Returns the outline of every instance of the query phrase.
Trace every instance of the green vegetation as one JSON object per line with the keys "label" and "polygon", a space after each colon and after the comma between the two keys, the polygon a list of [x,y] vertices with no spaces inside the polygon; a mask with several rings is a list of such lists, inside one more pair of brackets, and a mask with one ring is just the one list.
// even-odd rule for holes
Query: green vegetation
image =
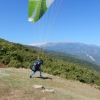
{"label": "green vegetation", "polygon": [[76,56],[71,55],[58,52],[50,51],[45,51],[45,54],[51,57],[62,60],[68,62],[73,63],[78,65],[83,66],[87,68],[93,69],[99,72],[100,72],[100,65],[95,64],[89,61],[83,59]]}
{"label": "green vegetation", "polygon": [[[59,76],[64,78],[77,80],[84,83],[95,84],[99,86],[100,86],[100,73],[92,69],[86,68],[88,66],[84,67],[85,65],[85,62],[83,67],[82,64],[73,63],[73,59],[71,63],[71,59],[70,57],[70,61],[66,61],[58,59],[56,59],[52,57],[48,56],[45,53],[43,57],[44,63],[43,67],[42,65],[43,72],[44,72],[55,75]],[[13,43],[6,41],[2,39],[0,39],[0,62],[4,64],[8,67],[12,67],[21,68],[19,67],[25,68],[29,68],[30,64],[35,60],[37,59],[37,55],[39,51],[17,43]],[[78,62],[80,62],[79,60]]]}

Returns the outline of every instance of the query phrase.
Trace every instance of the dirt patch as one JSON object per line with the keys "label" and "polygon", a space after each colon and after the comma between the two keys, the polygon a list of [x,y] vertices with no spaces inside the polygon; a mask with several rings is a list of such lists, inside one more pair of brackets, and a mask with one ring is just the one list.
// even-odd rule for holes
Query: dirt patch
{"label": "dirt patch", "polygon": [[0,63],[0,68],[5,68],[6,66],[2,63]]}

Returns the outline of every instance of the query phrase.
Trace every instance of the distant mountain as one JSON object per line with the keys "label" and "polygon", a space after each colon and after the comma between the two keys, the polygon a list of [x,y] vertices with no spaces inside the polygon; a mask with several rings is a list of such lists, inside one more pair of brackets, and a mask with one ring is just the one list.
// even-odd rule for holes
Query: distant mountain
{"label": "distant mountain", "polygon": [[64,53],[74,55],[82,58],[96,63],[100,64],[100,46],[93,45],[89,45],[81,43],[71,42],[66,42],[64,43],[47,43],[43,45],[38,46],[38,47],[43,48],[47,49],[45,50],[50,50]]}

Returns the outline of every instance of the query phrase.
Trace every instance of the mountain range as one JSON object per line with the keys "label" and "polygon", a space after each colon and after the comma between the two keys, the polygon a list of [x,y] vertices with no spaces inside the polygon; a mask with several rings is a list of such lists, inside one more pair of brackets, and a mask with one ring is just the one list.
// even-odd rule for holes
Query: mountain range
{"label": "mountain range", "polygon": [[46,43],[42,45],[37,45],[37,47],[44,48],[45,50],[49,50],[63,53],[68,54],[74,55],[78,57],[82,58],[86,60],[88,60],[95,63],[100,64],[100,46],[92,45],[85,44],[81,43],[73,42],[60,42],[56,43]]}

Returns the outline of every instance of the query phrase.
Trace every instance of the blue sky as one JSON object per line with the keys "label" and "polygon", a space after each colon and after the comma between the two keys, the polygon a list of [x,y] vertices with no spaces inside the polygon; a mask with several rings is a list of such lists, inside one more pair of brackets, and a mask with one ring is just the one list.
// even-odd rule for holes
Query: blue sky
{"label": "blue sky", "polygon": [[100,4],[100,0],[61,0],[61,2],[60,4],[60,0],[55,0],[55,1],[45,14],[38,22],[32,23],[28,21],[28,0],[0,0],[0,38],[2,38],[11,42],[19,43],[24,44],[31,44],[35,42],[68,42],[66,41],[73,42],[78,42],[88,44],[94,44],[100,46]]}

